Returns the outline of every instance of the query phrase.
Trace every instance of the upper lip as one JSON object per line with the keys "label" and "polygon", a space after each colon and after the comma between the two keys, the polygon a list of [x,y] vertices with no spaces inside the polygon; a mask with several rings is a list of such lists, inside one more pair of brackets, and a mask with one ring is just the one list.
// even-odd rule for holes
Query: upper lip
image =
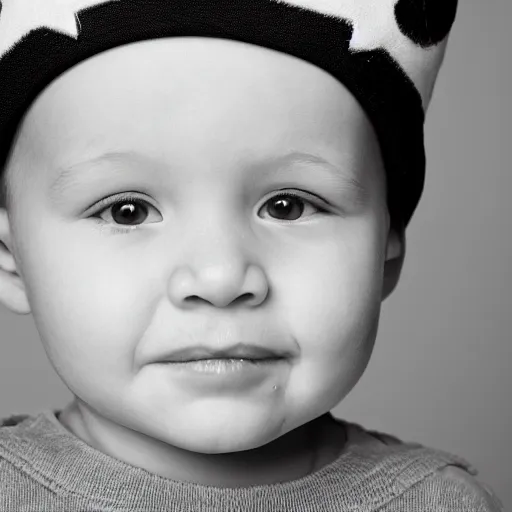
{"label": "upper lip", "polygon": [[223,349],[214,349],[204,345],[198,345],[176,350],[163,357],[159,362],[169,361],[176,362],[180,362],[207,359],[233,358],[246,359],[266,359],[285,358],[289,356],[289,352],[267,348],[251,344],[239,343]]}

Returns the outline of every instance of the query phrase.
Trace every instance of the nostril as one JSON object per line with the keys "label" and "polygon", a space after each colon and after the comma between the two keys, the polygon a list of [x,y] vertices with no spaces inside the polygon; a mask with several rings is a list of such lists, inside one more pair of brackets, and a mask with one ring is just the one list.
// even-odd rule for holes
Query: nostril
{"label": "nostril", "polygon": [[235,302],[239,301],[252,299],[254,298],[254,294],[252,293],[244,293],[235,300]]}
{"label": "nostril", "polygon": [[[234,304],[240,302],[250,300],[254,300],[255,295],[252,293],[244,293],[238,297],[234,300],[229,302],[230,304]],[[192,296],[189,296],[184,299],[186,303],[194,304],[200,302],[208,302],[213,304],[213,302],[202,298],[198,296],[194,295],[190,295]]]}
{"label": "nostril", "polygon": [[188,302],[196,302],[200,300],[201,300],[198,296],[194,295],[192,296],[187,297],[184,299]]}

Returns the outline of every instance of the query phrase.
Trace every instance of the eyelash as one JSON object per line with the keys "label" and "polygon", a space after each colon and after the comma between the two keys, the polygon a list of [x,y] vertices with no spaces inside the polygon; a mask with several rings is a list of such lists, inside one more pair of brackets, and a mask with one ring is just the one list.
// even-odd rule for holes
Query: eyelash
{"label": "eyelash", "polygon": [[[140,228],[144,224],[120,227],[122,225],[111,224],[99,218],[99,215],[105,211],[119,204],[129,203],[136,204],[144,204],[154,208],[149,202],[135,195],[128,193],[116,197],[115,199],[107,198],[100,201],[97,205],[97,207],[103,207],[91,216],[95,218],[102,228],[108,228],[112,234],[127,234]],[[263,204],[265,204],[280,197],[294,197],[311,205],[320,212],[318,213],[329,214],[329,211],[301,195],[293,192],[282,192],[271,197]],[[283,223],[290,223],[297,222],[293,220],[289,221],[284,220]]]}

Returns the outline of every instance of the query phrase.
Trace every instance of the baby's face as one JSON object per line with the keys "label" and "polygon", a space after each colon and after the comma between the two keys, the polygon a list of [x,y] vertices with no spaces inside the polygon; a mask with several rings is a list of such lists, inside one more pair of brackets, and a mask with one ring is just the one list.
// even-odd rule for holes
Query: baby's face
{"label": "baby's face", "polygon": [[[36,101],[25,120],[17,148],[19,196],[11,214],[18,269],[22,274],[34,319],[50,361],[66,385],[96,415],[162,442],[202,453],[234,452],[259,447],[327,412],[340,402],[363,374],[373,348],[380,311],[389,222],[385,198],[385,178],[375,135],[360,106],[339,82],[325,72],[304,61],[259,47],[213,39],[183,38],[148,41],[118,48],[82,63],[52,83]],[[200,344],[220,349],[242,341],[290,353],[287,360],[233,377],[180,372],[175,365],[160,363],[167,353]]]}

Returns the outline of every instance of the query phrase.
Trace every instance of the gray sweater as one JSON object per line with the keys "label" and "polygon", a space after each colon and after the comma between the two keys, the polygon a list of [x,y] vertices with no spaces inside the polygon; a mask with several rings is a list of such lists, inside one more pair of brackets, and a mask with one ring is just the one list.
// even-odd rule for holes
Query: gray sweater
{"label": "gray sweater", "polygon": [[384,512],[497,512],[504,509],[490,488],[476,479],[477,471],[464,458],[414,443],[403,442],[387,434],[366,430],[359,425],[334,418],[344,426],[347,438],[346,446],[336,460],[307,476],[290,482],[241,488],[220,488],[170,480],[115,459],[93,448],[68,431],[55,416],[59,411],[46,410],[37,415],[15,416],[0,422],[0,512],[61,512],[87,511],[91,512],[198,511],[304,512],[309,511],[336,512],[350,511],[367,512],[377,511]]}

